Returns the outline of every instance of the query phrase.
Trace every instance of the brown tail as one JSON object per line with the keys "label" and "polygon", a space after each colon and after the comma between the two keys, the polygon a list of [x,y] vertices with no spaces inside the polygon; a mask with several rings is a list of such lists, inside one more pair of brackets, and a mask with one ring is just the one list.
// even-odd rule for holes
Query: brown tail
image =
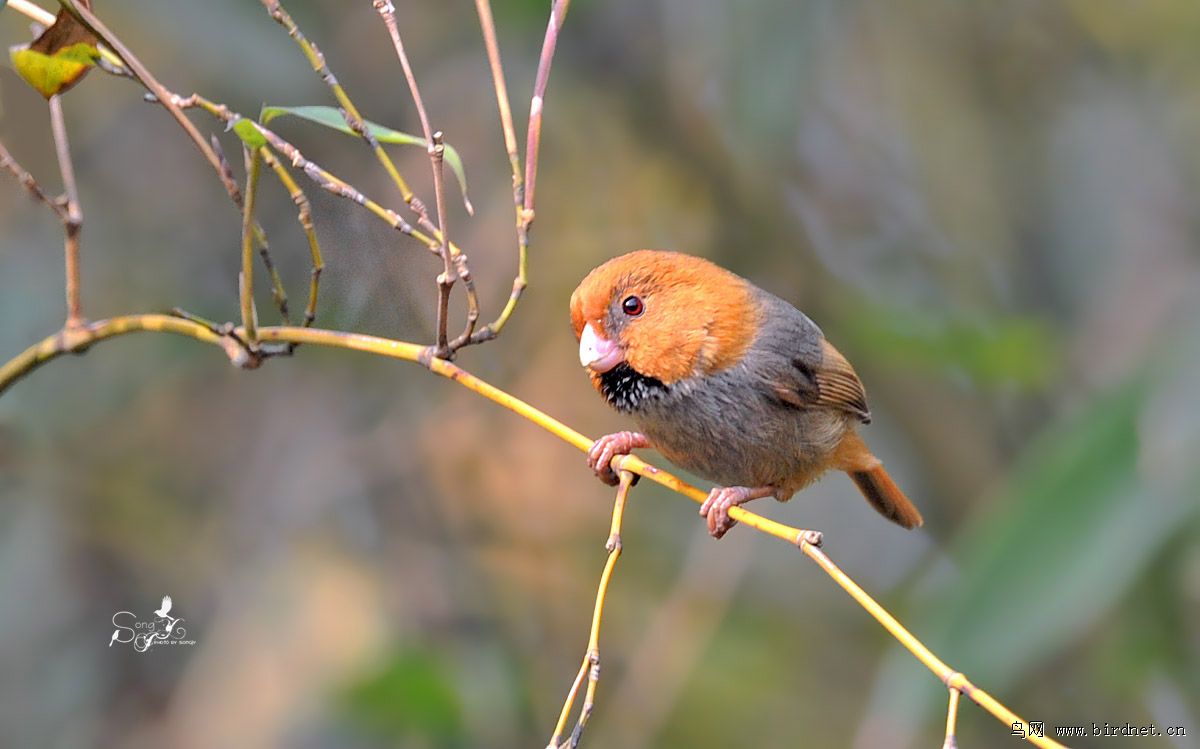
{"label": "brown tail", "polygon": [[886,518],[908,529],[912,529],[923,525],[923,520],[918,510],[892,480],[878,459],[870,451],[855,430],[851,429],[844,436],[834,457],[834,465],[847,473],[871,505]]}
{"label": "brown tail", "polygon": [[848,474],[871,505],[886,518],[908,529],[916,528],[923,524],[923,518],[917,509],[892,480],[881,464],[868,470],[848,472]]}

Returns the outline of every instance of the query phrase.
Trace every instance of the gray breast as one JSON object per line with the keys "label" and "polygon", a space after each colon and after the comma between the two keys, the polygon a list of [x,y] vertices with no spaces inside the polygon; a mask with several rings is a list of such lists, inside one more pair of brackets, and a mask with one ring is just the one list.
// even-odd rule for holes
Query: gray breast
{"label": "gray breast", "polygon": [[726,486],[775,486],[784,499],[814,479],[825,456],[836,447],[847,427],[847,420],[827,410],[802,409],[780,402],[759,374],[741,364],[703,379],[693,378],[673,383],[658,396],[645,402],[632,416],[657,450],[672,462],[697,475]]}

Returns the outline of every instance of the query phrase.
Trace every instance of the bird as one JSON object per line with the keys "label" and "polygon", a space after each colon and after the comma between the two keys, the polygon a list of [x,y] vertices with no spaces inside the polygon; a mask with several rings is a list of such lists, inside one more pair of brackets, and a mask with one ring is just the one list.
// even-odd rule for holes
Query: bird
{"label": "bird", "polygon": [[161,617],[168,617],[168,614],[172,607],[173,603],[172,599],[169,595],[163,597],[160,608],[155,611],[156,616]]}
{"label": "bird", "polygon": [[652,448],[679,467],[717,484],[699,508],[711,536],[721,538],[734,524],[729,509],[768,495],[784,502],[829,470],[843,470],[878,513],[909,530],[923,525],[921,513],[901,491],[858,433],[858,426],[871,422],[864,386],[848,360],[825,337],[818,325],[793,305],[706,259],[673,251],[639,250],[613,258],[593,269],[580,283],[570,298],[571,325],[579,345],[579,358],[593,385],[613,409],[633,419],[638,431],[621,431],[598,438],[588,451],[588,466],[608,485],[619,482],[610,461],[637,448]]}

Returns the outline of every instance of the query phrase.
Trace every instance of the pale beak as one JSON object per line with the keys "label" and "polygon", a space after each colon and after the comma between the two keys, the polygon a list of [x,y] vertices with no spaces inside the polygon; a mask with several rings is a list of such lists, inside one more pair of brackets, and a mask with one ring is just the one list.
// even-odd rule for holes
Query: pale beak
{"label": "pale beak", "polygon": [[581,365],[601,374],[614,368],[623,361],[623,354],[618,345],[613,341],[598,335],[589,322],[584,328],[581,335],[579,345],[579,353]]}

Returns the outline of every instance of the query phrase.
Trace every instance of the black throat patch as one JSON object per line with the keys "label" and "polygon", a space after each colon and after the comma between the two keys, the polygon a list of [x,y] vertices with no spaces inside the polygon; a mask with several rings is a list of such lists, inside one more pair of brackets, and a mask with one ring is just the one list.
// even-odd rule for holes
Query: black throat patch
{"label": "black throat patch", "polygon": [[666,393],[668,388],[662,381],[639,373],[623,361],[612,369],[601,375],[601,386],[602,392],[608,403],[618,411],[627,412],[638,410],[648,400],[654,399]]}

